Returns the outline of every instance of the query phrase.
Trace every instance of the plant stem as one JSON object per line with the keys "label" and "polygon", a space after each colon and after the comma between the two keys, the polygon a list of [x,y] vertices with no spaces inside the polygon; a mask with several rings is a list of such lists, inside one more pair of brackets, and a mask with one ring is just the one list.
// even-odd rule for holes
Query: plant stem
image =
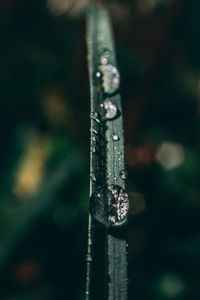
{"label": "plant stem", "polygon": [[[120,174],[125,171],[124,152],[124,143],[122,119],[122,112],[120,96],[118,89],[109,95],[105,89],[105,81],[98,82],[98,77],[102,76],[100,67],[103,63],[103,68],[111,68],[115,73],[116,59],[110,20],[106,11],[100,7],[96,6],[89,6],[87,14],[87,33],[88,55],[88,63],[90,86],[91,108],[91,137],[90,170],[91,177],[90,186],[90,201],[95,202],[92,198],[96,190],[102,187],[105,189],[108,187],[120,187],[124,192],[125,188],[125,180]],[[86,287],[86,300],[103,300],[127,300],[127,262],[126,239],[126,216],[123,221],[109,226],[105,226],[104,222],[97,218],[90,212],[89,217],[88,240],[87,270]],[[117,117],[109,120],[103,120],[99,109],[105,101],[110,101],[117,109]],[[112,80],[106,83],[108,89],[112,89]],[[102,86],[104,83],[104,91]],[[102,56],[104,60],[102,63]],[[105,218],[109,217],[105,215]]]}

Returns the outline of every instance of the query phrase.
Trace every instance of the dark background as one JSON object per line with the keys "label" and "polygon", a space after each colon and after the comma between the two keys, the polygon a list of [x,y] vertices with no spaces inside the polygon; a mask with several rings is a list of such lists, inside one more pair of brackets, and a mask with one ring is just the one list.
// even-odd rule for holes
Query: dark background
{"label": "dark background", "polygon": [[[70,7],[63,13],[48,8],[46,1],[36,0],[1,0],[0,5],[0,34],[1,38],[0,55],[0,97],[1,101],[0,118],[1,145],[0,150],[1,181],[0,190],[0,300],[43,300],[84,299],[86,263],[89,180],[89,88],[87,69],[84,14],[77,12],[75,1],[70,1]],[[128,230],[129,244],[129,299],[152,300],[200,299],[200,190],[199,186],[200,168],[199,150],[200,90],[200,2],[181,0],[139,0],[135,1],[111,1],[106,4],[113,20],[117,55],[121,79],[121,89],[124,120],[126,155],[128,174],[128,190],[131,201]]]}

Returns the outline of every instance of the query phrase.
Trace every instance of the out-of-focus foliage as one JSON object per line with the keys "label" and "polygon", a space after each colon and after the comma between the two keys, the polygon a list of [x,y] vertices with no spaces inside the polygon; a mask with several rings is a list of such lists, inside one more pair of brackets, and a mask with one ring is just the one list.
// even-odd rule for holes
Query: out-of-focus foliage
{"label": "out-of-focus foliage", "polygon": [[[87,240],[87,220],[89,176],[89,91],[86,57],[85,23],[83,14],[71,19],[65,14],[57,17],[48,10],[47,1],[9,0],[0,2],[0,25],[1,39],[0,64],[1,100],[0,121],[1,144],[0,153],[1,172],[0,207],[0,273],[1,281],[0,296],[1,300],[46,299],[84,299],[85,271],[85,259]],[[128,186],[135,203],[131,207],[129,221],[129,247],[130,299],[192,299],[199,299],[200,261],[200,194],[199,181],[200,173],[199,144],[200,55],[200,34],[199,1],[173,0],[138,0],[134,1],[112,1],[106,2],[114,23],[118,61],[121,74],[121,90],[124,114],[127,161],[129,172]],[[141,206],[146,206],[145,212],[136,215],[134,210],[141,211]]]}

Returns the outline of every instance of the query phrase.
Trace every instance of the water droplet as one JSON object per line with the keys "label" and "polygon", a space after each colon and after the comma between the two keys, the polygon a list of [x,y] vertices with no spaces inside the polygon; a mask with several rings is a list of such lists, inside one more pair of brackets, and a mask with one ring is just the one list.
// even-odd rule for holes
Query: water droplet
{"label": "water droplet", "polygon": [[87,254],[86,258],[87,262],[92,262],[92,260],[93,260],[91,255],[89,254]]}
{"label": "water droplet", "polygon": [[93,142],[96,142],[96,137],[94,136],[92,136],[91,139]]}
{"label": "water droplet", "polygon": [[96,152],[96,148],[93,146],[91,146],[90,149],[91,152],[94,153]]}
{"label": "water droplet", "polygon": [[114,134],[112,136],[113,141],[118,141],[119,139],[118,135]]}
{"label": "water droplet", "polygon": [[120,76],[118,71],[116,67],[112,65],[108,64],[103,64],[99,66],[99,69],[102,74],[102,85],[105,93],[108,94],[112,94],[116,92],[119,88],[120,82]]}
{"label": "water droplet", "polygon": [[93,127],[90,129],[91,132],[97,135],[98,135],[97,129],[96,131]]}
{"label": "water droplet", "polygon": [[90,180],[94,182],[98,181],[97,180],[96,177],[94,173],[91,173],[90,176]]}
{"label": "water droplet", "polygon": [[125,170],[121,170],[120,173],[120,177],[124,180],[126,180],[128,176],[127,171]]}
{"label": "water droplet", "polygon": [[99,121],[98,114],[96,112],[92,112],[90,115],[90,118],[94,120],[98,123],[100,123],[100,119]]}
{"label": "water droplet", "polygon": [[129,207],[129,203],[128,196],[122,188],[116,185],[112,185],[107,187],[105,186],[98,187],[97,189],[92,196],[90,200],[90,208],[92,216],[98,221],[108,227],[115,224],[121,223],[126,218],[128,211]]}
{"label": "water droplet", "polygon": [[103,119],[110,120],[114,119],[117,115],[118,114],[118,110],[116,106],[117,105],[114,105],[111,101],[107,100],[105,100],[100,106],[100,111]]}

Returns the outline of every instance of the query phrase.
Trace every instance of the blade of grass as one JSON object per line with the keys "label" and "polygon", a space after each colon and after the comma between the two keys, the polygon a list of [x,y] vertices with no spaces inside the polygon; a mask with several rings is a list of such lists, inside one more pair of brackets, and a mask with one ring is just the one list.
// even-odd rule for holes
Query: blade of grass
{"label": "blade of grass", "polygon": [[[39,190],[29,199],[27,201],[23,208],[17,213],[12,222],[0,240],[1,244],[0,255],[0,275],[6,267],[9,261],[16,249],[20,244],[25,236],[30,233],[33,227],[46,211],[55,206],[58,199],[56,196],[62,186],[71,184],[71,180],[74,176],[78,176],[82,165],[81,159],[78,153],[74,153],[60,163],[57,168],[52,171],[43,181]],[[76,161],[76,164],[73,162]]]}
{"label": "blade of grass", "polygon": [[[107,80],[103,69],[114,71],[115,78],[117,81],[116,60],[112,32],[109,17],[105,10],[96,6],[92,6],[88,7],[87,22],[88,63],[89,72],[91,103],[91,137],[90,170],[91,174],[90,189],[91,209],[95,204],[95,200],[93,196],[97,190],[100,198],[102,193],[106,193],[107,197],[102,197],[100,207],[92,209],[89,215],[88,244],[87,267],[86,290],[86,300],[101,299],[116,300],[123,300],[127,299],[127,262],[126,239],[126,215],[122,223],[113,222],[112,226],[108,226],[108,219],[110,216],[106,214],[104,199],[108,200],[108,187],[115,189],[119,187],[121,192],[125,190],[125,180],[124,145],[121,102],[118,90],[115,90],[110,94],[106,92],[113,89],[113,80]],[[104,105],[105,101],[110,101],[117,109],[116,117],[102,121],[101,108]],[[97,81],[99,76],[102,81]]]}

